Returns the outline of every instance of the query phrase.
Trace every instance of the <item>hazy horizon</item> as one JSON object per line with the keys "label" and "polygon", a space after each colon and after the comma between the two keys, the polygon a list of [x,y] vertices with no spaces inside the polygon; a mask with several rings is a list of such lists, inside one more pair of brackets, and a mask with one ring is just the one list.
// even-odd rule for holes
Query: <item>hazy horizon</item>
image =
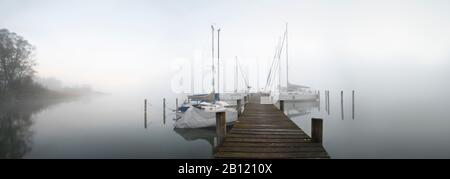
{"label": "hazy horizon", "polygon": [[[404,80],[412,78],[421,78],[419,74],[432,72],[439,78],[447,76],[450,56],[447,48],[450,44],[450,2],[445,0],[423,1],[408,1],[404,0],[388,1],[269,1],[210,1],[203,0],[185,1],[147,1],[141,0],[123,1],[119,0],[75,1],[45,0],[36,1],[26,0],[0,0],[0,28],[5,28],[22,36],[36,46],[37,75],[41,77],[52,77],[62,80],[66,85],[89,84],[98,90],[108,92],[127,92],[131,90],[147,90],[157,86],[171,88],[178,72],[176,66],[187,67],[186,63],[195,58],[201,59],[202,70],[209,71],[211,63],[211,24],[221,28],[221,62],[227,64],[227,91],[233,88],[233,79],[234,57],[238,56],[245,68],[249,69],[251,86],[256,87],[255,61],[259,63],[260,75],[259,79],[260,87],[264,85],[266,75],[278,38],[283,34],[285,23],[289,23],[289,52],[291,82],[308,85],[317,88],[339,88],[341,83],[354,84],[356,89],[359,81],[353,81],[353,74],[363,75],[368,82],[374,77],[385,76],[385,82],[373,81],[373,86],[387,85],[401,81],[408,85],[415,86],[423,84]],[[202,88],[199,81],[201,74],[195,74],[197,93]],[[209,79],[204,79],[203,86],[209,86]],[[425,80],[424,86],[431,81]]]}

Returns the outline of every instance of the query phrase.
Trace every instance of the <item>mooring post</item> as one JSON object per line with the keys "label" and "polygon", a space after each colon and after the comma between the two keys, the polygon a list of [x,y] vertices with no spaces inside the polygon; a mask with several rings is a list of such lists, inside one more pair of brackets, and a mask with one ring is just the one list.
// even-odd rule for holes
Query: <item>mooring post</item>
{"label": "mooring post", "polygon": [[167,99],[163,98],[163,124],[165,124],[166,116],[166,100]]}
{"label": "mooring post", "polygon": [[238,99],[237,102],[236,109],[238,113],[238,117],[242,116],[241,115],[241,99]]}
{"label": "mooring post", "polygon": [[147,99],[145,99],[144,102],[144,117],[146,120],[147,116]]}
{"label": "mooring post", "polygon": [[352,94],[352,118],[354,121],[355,117],[355,92],[353,89]]}
{"label": "mooring post", "polygon": [[279,102],[280,108],[281,111],[284,112],[284,100],[280,100]]}
{"label": "mooring post", "polygon": [[328,111],[328,90],[325,90],[324,96],[325,100],[325,111]]}
{"label": "mooring post", "polygon": [[217,141],[219,146],[221,145],[223,141],[227,131],[226,127],[226,113],[224,112],[217,112],[216,115],[216,131],[218,139]]}
{"label": "mooring post", "polygon": [[323,139],[323,120],[319,118],[312,118],[311,125],[311,134],[312,142],[318,143],[322,143]]}
{"label": "mooring post", "polygon": [[344,106],[343,95],[343,91],[341,91],[341,115],[343,121],[344,119]]}
{"label": "mooring post", "polygon": [[163,111],[165,115],[166,105],[166,100],[167,99],[163,98]]}
{"label": "mooring post", "polygon": [[145,99],[144,102],[144,126],[146,130],[147,127],[147,99]]}
{"label": "mooring post", "polygon": [[176,98],[176,105],[175,112],[178,112],[178,107],[179,109],[178,102],[178,98]]}

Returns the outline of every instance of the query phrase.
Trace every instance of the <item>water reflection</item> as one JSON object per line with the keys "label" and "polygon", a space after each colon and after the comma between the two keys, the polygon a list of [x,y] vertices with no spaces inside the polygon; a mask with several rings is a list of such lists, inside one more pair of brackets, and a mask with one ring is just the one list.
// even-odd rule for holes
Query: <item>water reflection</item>
{"label": "water reflection", "polygon": [[213,150],[211,155],[213,155],[215,151],[214,150],[217,144],[215,141],[217,136],[216,129],[214,128],[208,128],[188,129],[184,129],[174,128],[174,130],[178,135],[182,136],[184,140],[189,141],[203,140],[208,142]]}
{"label": "water reflection", "polygon": [[303,102],[285,102],[284,105],[286,115],[287,115],[290,117],[295,117],[307,115],[314,109],[319,109],[320,107],[320,102],[318,101],[305,101]]}
{"label": "water reflection", "polygon": [[208,142],[211,146],[212,147],[214,147],[214,141],[216,136],[216,132],[215,128],[209,128],[189,129],[181,129],[175,128],[174,130],[177,134],[181,136],[187,141],[204,140]]}
{"label": "water reflection", "polygon": [[30,128],[34,123],[33,119],[33,115],[38,113],[51,106],[62,102],[63,101],[47,100],[40,100],[42,101],[24,102],[19,102],[15,104],[5,105],[0,106],[0,158],[22,158],[27,152],[31,151],[30,145],[33,132]]}
{"label": "water reflection", "polygon": [[[344,120],[345,118],[345,112],[344,95],[344,91],[340,91],[340,106],[339,106],[341,110],[340,116],[341,120]],[[325,110],[327,113],[329,117],[330,115],[330,108],[331,110],[330,103],[330,91],[326,90],[325,93]],[[352,90],[351,101],[351,107],[352,119],[355,120],[355,90]],[[320,108],[319,106],[319,110],[320,112]],[[346,99],[348,99],[347,97]]]}
{"label": "water reflection", "polygon": [[329,116],[330,114],[330,91],[326,90],[325,91],[325,111],[326,111]]}

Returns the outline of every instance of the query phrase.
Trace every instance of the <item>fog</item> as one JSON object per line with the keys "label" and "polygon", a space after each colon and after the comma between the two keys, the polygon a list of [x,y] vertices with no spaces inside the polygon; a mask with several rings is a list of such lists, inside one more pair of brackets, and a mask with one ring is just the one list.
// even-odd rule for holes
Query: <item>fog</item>
{"label": "fog", "polygon": [[[424,86],[419,83],[415,84],[407,79],[414,78],[420,80],[421,73],[435,72],[436,78],[447,76],[450,56],[447,48],[450,42],[450,19],[449,2],[444,0],[424,1],[339,1],[274,1],[188,1],[149,1],[131,0],[64,1],[52,0],[30,1],[24,0],[14,1],[0,0],[0,17],[1,27],[9,29],[23,36],[36,46],[37,72],[40,77],[56,77],[69,85],[76,84],[90,84],[100,91],[125,93],[131,90],[166,89],[171,87],[168,83],[174,76],[173,65],[177,59],[193,60],[198,52],[202,54],[200,58],[210,67],[211,41],[210,25],[214,24],[221,29],[221,37],[220,52],[223,63],[229,63],[228,74],[232,74],[234,57],[238,56],[243,66],[254,66],[254,62],[258,59],[260,67],[260,86],[262,86],[279,36],[284,32],[284,24],[289,22],[289,40],[290,74],[292,82],[319,88],[339,88],[340,83],[352,83],[357,84],[361,81],[372,81],[373,87],[391,85],[396,81],[408,80],[411,85]],[[249,72],[252,86],[256,86],[256,71]],[[234,78],[230,77],[227,82],[230,89]],[[353,74],[363,78],[358,81]],[[202,88],[199,81],[196,89]]]}
{"label": "fog", "polygon": [[[1,113],[5,123],[13,123],[14,116],[27,115],[22,119],[35,134],[26,137],[31,143],[17,141],[26,151],[15,157],[35,158],[48,157],[62,158],[105,157],[139,157],[162,158],[193,157],[206,158],[211,157],[210,144],[212,134],[201,130],[207,141],[191,141],[191,133],[173,132],[171,113],[162,115],[162,98],[167,98],[169,109],[174,108],[175,99],[185,92],[203,93],[211,91],[211,25],[220,30],[220,92],[229,92],[234,90],[235,57],[237,57],[253,91],[264,88],[276,46],[288,22],[289,40],[289,79],[291,83],[306,85],[318,90],[332,90],[332,115],[327,115],[319,108],[293,121],[304,127],[311,117],[324,117],[329,130],[325,137],[325,145],[332,157],[343,158],[370,157],[374,158],[401,157],[404,146],[424,146],[422,142],[432,142],[437,149],[408,148],[407,157],[426,157],[434,151],[439,151],[431,157],[448,157],[447,120],[450,115],[445,108],[450,96],[447,92],[450,88],[450,52],[450,0],[341,0],[247,0],[192,0],[188,1],[176,0],[74,0],[0,0],[0,29],[5,28],[22,36],[35,46],[36,74],[41,79],[57,79],[65,86],[87,86],[110,95],[54,104],[49,110],[42,110],[49,105],[35,107],[23,112],[18,104]],[[356,89],[357,122],[340,120],[338,94],[341,89],[345,91],[346,114],[349,114],[349,92]],[[142,126],[143,98],[148,98],[150,105],[148,130]],[[104,141],[93,148],[85,147],[82,152],[73,150],[74,146],[90,146],[98,141]],[[407,137],[422,129],[421,141],[412,140]],[[355,140],[354,145],[342,145],[350,134]],[[404,143],[396,144],[387,134],[404,134],[395,136]],[[243,78],[239,73],[239,89],[244,89]],[[161,145],[171,150],[164,151],[156,147]],[[215,64],[217,68],[217,46],[215,46]],[[424,120],[428,118],[439,123],[429,123]],[[5,150],[0,157],[5,157],[10,150]],[[283,63],[282,68],[284,76],[287,69]],[[74,143],[64,142],[70,139],[76,139]],[[393,129],[392,122],[399,128]],[[79,130],[87,131],[80,135]],[[126,148],[120,146],[136,146]]]}

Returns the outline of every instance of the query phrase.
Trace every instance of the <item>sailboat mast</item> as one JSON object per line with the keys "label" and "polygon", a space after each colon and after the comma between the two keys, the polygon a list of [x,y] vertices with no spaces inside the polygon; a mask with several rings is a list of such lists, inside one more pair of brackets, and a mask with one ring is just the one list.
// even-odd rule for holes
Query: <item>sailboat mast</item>
{"label": "sailboat mast", "polygon": [[214,75],[215,77],[214,61],[214,27],[215,26],[211,25],[212,33],[212,92],[215,96],[215,84],[214,77],[215,79]]}
{"label": "sailboat mast", "polygon": [[260,77],[259,79],[260,73],[260,67],[259,60],[256,61],[257,66],[256,64],[257,70],[257,75],[256,79],[257,83],[257,91],[255,92],[259,92],[260,90]]}
{"label": "sailboat mast", "polygon": [[220,27],[217,32],[218,32],[218,45],[217,54],[218,52],[217,56],[218,55],[217,59],[218,63],[218,81],[217,79],[218,87],[218,92],[220,95],[220,29],[221,31]]}
{"label": "sailboat mast", "polygon": [[282,77],[281,79],[282,72],[281,59],[281,55],[283,47],[284,40],[284,38],[282,42],[281,38],[280,36],[279,40],[280,38],[281,45],[279,50],[278,63],[279,61],[278,68],[279,66],[278,77],[279,77],[278,81],[278,85],[279,91],[281,91],[281,87]]}
{"label": "sailboat mast", "polygon": [[195,82],[194,67],[195,59],[192,59],[191,64],[190,68],[191,66],[190,74],[191,72],[191,93],[194,94],[195,92]]}
{"label": "sailboat mast", "polygon": [[288,63],[289,65],[288,56],[288,23],[286,23],[286,74],[287,86],[289,86],[289,72]]}
{"label": "sailboat mast", "polygon": [[235,93],[237,93],[238,89],[238,68],[237,59],[237,55],[235,58],[235,70],[234,83]]}

